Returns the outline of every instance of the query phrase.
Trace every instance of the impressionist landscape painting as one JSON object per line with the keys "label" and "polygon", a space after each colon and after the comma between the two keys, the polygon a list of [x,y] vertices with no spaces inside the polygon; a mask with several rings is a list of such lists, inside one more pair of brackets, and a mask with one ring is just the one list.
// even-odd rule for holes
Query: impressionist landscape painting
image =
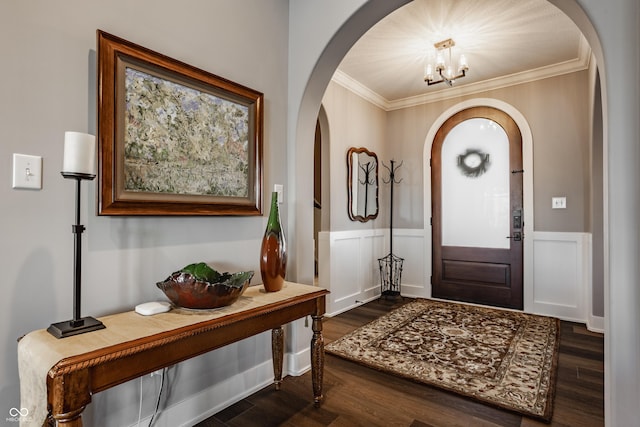
{"label": "impressionist landscape painting", "polygon": [[125,100],[126,104],[124,146],[124,190],[133,192],[234,197],[247,197],[249,193],[249,108],[241,104],[131,68],[125,68]]}

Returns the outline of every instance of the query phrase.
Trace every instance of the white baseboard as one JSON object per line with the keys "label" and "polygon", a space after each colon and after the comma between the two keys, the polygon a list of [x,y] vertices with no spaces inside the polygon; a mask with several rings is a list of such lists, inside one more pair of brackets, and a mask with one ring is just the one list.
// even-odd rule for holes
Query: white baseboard
{"label": "white baseboard", "polygon": [[415,284],[401,283],[401,295],[405,297],[414,298],[428,298],[428,295],[425,294],[425,286],[421,284]]}
{"label": "white baseboard", "polygon": [[283,376],[289,375],[294,376],[298,376],[302,375],[311,369],[311,351],[309,346],[297,353],[289,353],[285,354],[283,366]]}
{"label": "white baseboard", "polygon": [[[192,426],[206,419],[239,401],[273,384],[273,368],[272,361],[268,360],[248,370],[233,376],[185,399],[169,407],[161,409],[153,422],[156,427]],[[296,376],[305,373],[310,367],[309,349],[298,354],[286,354],[284,359],[283,376],[290,375]],[[299,368],[297,372],[289,372],[286,365],[304,367],[304,360],[308,369]],[[148,416],[140,420],[140,425],[148,425],[152,416]],[[137,423],[129,427],[137,427]]]}
{"label": "white baseboard", "polygon": [[335,316],[359,306],[367,303],[381,297],[378,293],[377,295],[364,299],[348,306],[332,312],[330,313],[326,313],[325,316],[327,317],[331,317]]}
{"label": "white baseboard", "polygon": [[604,333],[605,329],[605,318],[603,317],[590,315],[587,320],[587,324],[586,325],[588,330],[594,332],[600,333]]}

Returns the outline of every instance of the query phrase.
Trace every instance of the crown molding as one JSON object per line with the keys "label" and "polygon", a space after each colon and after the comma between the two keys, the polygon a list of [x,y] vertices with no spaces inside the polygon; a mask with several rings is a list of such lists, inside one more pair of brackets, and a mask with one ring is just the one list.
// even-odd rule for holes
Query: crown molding
{"label": "crown molding", "polygon": [[337,69],[331,80],[359,96],[386,111],[391,111],[478,93],[512,86],[585,70],[590,66],[591,50],[583,35],[579,44],[578,55],[576,59],[535,69],[496,78],[470,84],[457,86],[452,88],[448,87],[438,91],[392,101],[386,99],[343,72]]}
{"label": "crown molding", "polygon": [[337,68],[331,80],[341,86],[354,93],[369,102],[387,111],[390,104],[390,102],[378,94],[359,82]]}

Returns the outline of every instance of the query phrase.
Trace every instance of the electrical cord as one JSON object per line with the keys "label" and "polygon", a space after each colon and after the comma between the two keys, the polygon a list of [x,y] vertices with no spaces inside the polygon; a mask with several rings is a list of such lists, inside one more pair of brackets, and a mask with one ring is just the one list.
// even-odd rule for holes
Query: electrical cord
{"label": "electrical cord", "polygon": [[142,398],[143,394],[142,391],[142,387],[143,377],[140,377],[140,391],[139,396],[140,394],[139,409],[139,414],[138,418],[137,427],[141,426],[140,425],[142,409]]}
{"label": "electrical cord", "polygon": [[[163,368],[161,376],[161,383],[156,402],[156,406],[153,414],[149,423],[148,427],[151,427],[158,412],[161,399],[162,393],[164,386],[165,375],[167,371],[167,368]],[[143,396],[142,389],[142,382],[143,376],[140,379],[140,398],[138,419],[137,426],[138,427],[140,426],[141,417]]]}
{"label": "electrical cord", "polygon": [[161,376],[161,382],[160,387],[157,398],[156,405],[154,412],[149,423],[148,427],[152,427],[155,418],[158,413],[165,380],[165,376],[167,369],[168,368],[163,368]]}

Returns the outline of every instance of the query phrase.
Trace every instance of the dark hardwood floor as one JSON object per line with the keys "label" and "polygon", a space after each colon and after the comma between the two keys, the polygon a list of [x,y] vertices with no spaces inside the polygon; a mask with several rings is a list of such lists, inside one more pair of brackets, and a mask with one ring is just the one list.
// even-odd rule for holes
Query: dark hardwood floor
{"label": "dark hardwood floor", "polygon": [[[285,377],[280,392],[269,386],[198,424],[197,427],[227,426],[259,427],[276,426],[314,427],[331,426],[406,426],[415,427],[448,426],[556,426],[587,427],[604,425],[603,335],[589,332],[584,325],[562,321],[561,328],[559,366],[552,422],[548,424],[476,402],[453,394],[376,371],[328,354],[325,359],[324,386],[325,401],[320,408],[314,408],[310,372],[298,377]],[[325,344],[382,315],[402,303],[382,299],[374,301],[332,318],[325,319],[324,327]]]}

